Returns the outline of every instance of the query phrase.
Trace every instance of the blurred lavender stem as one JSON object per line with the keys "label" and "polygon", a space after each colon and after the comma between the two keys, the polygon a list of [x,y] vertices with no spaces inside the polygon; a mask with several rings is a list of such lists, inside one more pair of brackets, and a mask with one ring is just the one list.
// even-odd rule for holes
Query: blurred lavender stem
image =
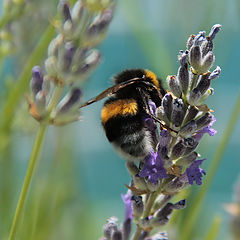
{"label": "blurred lavender stem", "polygon": [[33,148],[28,167],[25,179],[23,185],[20,195],[12,225],[10,233],[9,240],[14,240],[16,235],[17,229],[19,223],[26,199],[31,181],[36,167],[37,163],[41,150],[48,125],[44,123],[40,125],[39,129]]}

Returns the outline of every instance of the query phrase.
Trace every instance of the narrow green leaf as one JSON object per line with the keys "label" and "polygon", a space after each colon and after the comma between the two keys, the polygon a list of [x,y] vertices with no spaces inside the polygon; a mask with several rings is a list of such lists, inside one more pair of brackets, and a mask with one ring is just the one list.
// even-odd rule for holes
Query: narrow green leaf
{"label": "narrow green leaf", "polygon": [[216,150],[216,153],[212,161],[207,174],[205,182],[201,187],[195,197],[193,201],[193,204],[189,210],[189,214],[187,215],[185,219],[186,219],[182,230],[181,231],[181,235],[180,240],[187,240],[191,238],[190,235],[193,228],[196,222],[197,217],[207,192],[211,184],[221,160],[224,152],[226,148],[238,119],[240,112],[240,93],[239,95],[228,123],[223,134],[223,136]]}

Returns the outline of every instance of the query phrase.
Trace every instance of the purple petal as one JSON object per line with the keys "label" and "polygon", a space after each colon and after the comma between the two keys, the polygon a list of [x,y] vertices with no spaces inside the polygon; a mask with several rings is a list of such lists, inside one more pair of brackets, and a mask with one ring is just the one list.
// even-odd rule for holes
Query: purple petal
{"label": "purple petal", "polygon": [[186,169],[186,172],[185,172],[188,178],[188,183],[192,185],[194,182],[195,181],[197,185],[201,185],[202,183],[202,179],[203,175],[206,175],[206,173],[203,169],[199,168],[199,167],[205,159],[201,159],[203,160],[197,160],[192,163],[190,167]]}
{"label": "purple petal", "polygon": [[125,195],[123,194],[121,194],[122,199],[125,205],[125,220],[130,219],[134,218],[133,217],[132,212],[131,197],[131,192],[129,189]]}

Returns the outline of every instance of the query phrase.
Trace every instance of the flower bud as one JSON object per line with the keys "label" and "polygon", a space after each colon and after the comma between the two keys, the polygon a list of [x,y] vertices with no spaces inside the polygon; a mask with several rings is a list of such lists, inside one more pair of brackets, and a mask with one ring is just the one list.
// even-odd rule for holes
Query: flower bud
{"label": "flower bud", "polygon": [[180,97],[181,95],[181,89],[178,81],[176,77],[177,76],[172,75],[168,75],[166,80],[171,91],[175,96]]}
{"label": "flower bud", "polygon": [[185,156],[184,156],[177,160],[176,165],[181,166],[188,166],[192,164],[197,158],[199,156],[197,152],[193,152],[189,154]]}
{"label": "flower bud", "polygon": [[68,4],[64,1],[60,2],[60,8],[62,15],[63,23],[69,20],[72,21],[70,9]]}
{"label": "flower bud", "polygon": [[83,11],[84,13],[85,8],[81,0],[77,0],[72,9],[72,20],[75,24],[79,24],[83,16]]}
{"label": "flower bud", "polygon": [[177,177],[174,178],[169,182],[165,184],[163,190],[168,193],[171,194],[173,194],[179,191],[185,187],[186,187],[186,182],[181,180],[181,178]]}
{"label": "flower bud", "polygon": [[177,210],[186,208],[186,199],[182,199],[184,200],[181,200],[178,202],[172,205],[173,210],[174,209],[178,209]]}
{"label": "flower bud", "polygon": [[203,116],[196,120],[197,128],[197,130],[201,129],[209,125],[211,122],[213,118],[212,114],[211,114],[208,112],[203,115]]}
{"label": "flower bud", "polygon": [[185,51],[179,58],[180,63],[181,65],[179,69],[178,68],[178,73],[177,75],[178,81],[180,85],[180,87],[183,93],[186,94],[188,90],[189,84],[189,77],[188,66],[186,62],[188,56],[188,52],[186,53]]}
{"label": "flower bud", "polygon": [[51,56],[58,57],[58,53],[60,46],[62,46],[64,38],[62,38],[64,37],[60,34],[56,36],[50,43],[48,47],[48,56],[51,57]]}
{"label": "flower bud", "polygon": [[142,213],[143,215],[144,205],[142,199],[142,197],[141,196],[137,196],[133,195],[131,198],[132,204],[132,206],[134,218],[138,218],[141,217]]}
{"label": "flower bud", "polygon": [[106,237],[107,239],[107,240],[111,239],[112,233],[115,231],[117,231],[118,223],[118,219],[116,217],[112,217],[108,219],[106,225],[105,223],[103,230],[105,239]]}
{"label": "flower bud", "polygon": [[200,31],[196,36],[194,39],[194,45],[199,45],[204,41],[206,40],[206,35],[205,37],[206,33],[205,31]]}
{"label": "flower bud", "polygon": [[172,123],[173,123],[175,127],[180,127],[180,125],[181,125],[185,114],[184,109],[184,105],[182,99],[177,99],[179,98],[173,100],[172,118],[171,116]]}
{"label": "flower bud", "polygon": [[180,139],[173,147],[171,153],[171,157],[169,157],[173,160],[177,159],[178,158],[183,154],[186,148],[184,144],[182,139]]}
{"label": "flower bud", "polygon": [[163,109],[168,119],[171,121],[172,107],[172,101],[173,99],[171,94],[167,93],[168,94],[165,94],[162,100],[162,103]]}
{"label": "flower bud", "polygon": [[146,182],[144,178],[141,178],[138,174],[134,176],[133,175],[133,179],[134,185],[135,185],[137,189],[142,190],[146,190],[147,188]]}
{"label": "flower bud", "polygon": [[142,231],[138,239],[139,240],[146,240],[146,238],[149,234],[149,232],[147,231]]}
{"label": "flower bud", "polygon": [[221,72],[221,69],[218,65],[215,70],[210,74],[209,79],[211,80],[219,77],[219,76]]}
{"label": "flower bud", "polygon": [[85,59],[84,63],[80,65],[78,69],[76,70],[76,74],[87,75],[99,64],[101,59],[101,55],[99,51],[95,50],[93,50],[89,56]]}
{"label": "flower bud", "polygon": [[73,42],[67,42],[66,44],[65,42],[64,48],[64,52],[62,58],[61,60],[60,58],[61,64],[61,69],[64,71],[68,71],[71,65],[73,59],[74,53],[75,55],[76,47],[71,43]]}
{"label": "flower bud", "polygon": [[201,51],[200,46],[196,45],[195,45],[191,48],[190,53],[189,60],[191,65],[194,69],[196,72],[197,70],[201,64],[201,59],[202,59],[201,55]]}
{"label": "flower bud", "polygon": [[202,75],[196,88],[197,89],[200,91],[201,95],[202,95],[207,91],[210,86],[211,80],[209,78],[209,74],[205,74],[207,75]]}
{"label": "flower bud", "polygon": [[121,231],[119,230],[115,230],[117,231],[113,231],[111,238],[111,240],[123,240],[123,236]]}
{"label": "flower bud", "polygon": [[162,233],[158,233],[152,236],[150,236],[152,237],[147,240],[168,240],[167,233],[165,232],[160,232]]}
{"label": "flower bud", "polygon": [[32,68],[32,75],[31,86],[34,97],[38,94],[37,93],[41,91],[43,86],[43,77],[41,69],[39,66],[36,66]]}
{"label": "flower bud", "polygon": [[216,24],[212,26],[214,27],[211,28],[211,30],[209,34],[209,38],[212,40],[215,38],[216,34],[220,31],[222,26],[220,24]]}
{"label": "flower bud", "polygon": [[153,207],[153,211],[155,212],[155,211],[160,209],[164,207],[171,199],[173,196],[174,195],[165,195],[161,194],[156,200]]}
{"label": "flower bud", "polygon": [[152,191],[150,192],[154,192],[159,188],[160,184],[158,180],[156,183],[153,183],[148,180],[147,180],[146,184],[147,182],[147,186],[148,190]]}
{"label": "flower bud", "polygon": [[186,112],[185,118],[184,119],[184,123],[188,123],[190,121],[194,119],[199,112],[197,108],[194,106],[190,106],[192,105],[188,106],[188,108]]}
{"label": "flower bud", "polygon": [[90,26],[86,33],[88,37],[95,37],[100,34],[104,32],[107,28],[112,19],[113,13],[114,12],[110,9],[106,9],[101,15],[96,18]]}
{"label": "flower bud", "polygon": [[194,43],[195,35],[190,35],[190,36],[187,41],[187,49],[190,50],[190,49],[193,45]]}
{"label": "flower bud", "polygon": [[123,239],[126,240],[124,239],[128,240],[130,238],[131,230],[131,224],[132,222],[130,218],[129,218],[124,221],[122,229],[123,229]]}
{"label": "flower bud", "polygon": [[189,136],[196,131],[197,127],[197,125],[195,121],[193,120],[189,122],[182,127],[181,128],[179,132],[179,135],[185,137]]}
{"label": "flower bud", "polygon": [[81,90],[77,88],[73,88],[71,92],[66,95],[57,106],[56,109],[53,114],[52,118],[53,124],[57,125],[61,125],[78,120],[79,118],[79,108],[80,104]]}
{"label": "flower bud", "polygon": [[34,102],[36,105],[39,117],[40,116],[42,117],[40,118],[44,117],[44,114],[45,116],[47,112],[46,107],[46,95],[42,92],[44,91],[39,91],[41,92],[38,92],[35,98]]}
{"label": "flower bud", "polygon": [[213,42],[212,40],[208,38],[207,40],[202,43],[201,47],[202,53],[202,57],[205,57],[207,53],[213,50]]}
{"label": "flower bud", "polygon": [[214,55],[212,51],[209,51],[203,59],[202,61],[201,68],[201,73],[205,73],[209,71],[209,70],[212,66],[213,63],[215,59]]}
{"label": "flower bud", "polygon": [[190,93],[188,99],[189,104],[194,106],[195,105],[197,106],[199,103],[199,101],[201,97],[201,92],[196,88],[194,88]]}
{"label": "flower bud", "polygon": [[50,56],[52,57],[48,57],[45,61],[45,67],[47,74],[53,77],[56,77],[58,75],[57,62],[57,58],[54,56]]}
{"label": "flower bud", "polygon": [[139,173],[139,169],[138,168],[135,164],[135,163],[131,161],[127,161],[126,164],[128,170],[131,176],[134,176],[138,174]]}
{"label": "flower bud", "polygon": [[170,122],[169,119],[168,119],[166,114],[163,108],[163,106],[161,106],[157,108],[156,113],[157,117],[162,120],[163,120],[168,126]]}

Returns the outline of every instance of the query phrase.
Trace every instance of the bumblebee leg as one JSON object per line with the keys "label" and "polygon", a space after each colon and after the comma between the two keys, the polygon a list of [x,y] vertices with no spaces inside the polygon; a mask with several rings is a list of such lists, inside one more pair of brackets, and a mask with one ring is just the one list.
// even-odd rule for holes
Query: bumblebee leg
{"label": "bumblebee leg", "polygon": [[138,92],[141,97],[140,99],[142,99],[143,106],[146,113],[154,120],[159,123],[161,127],[173,132],[178,133],[178,132],[172,129],[165,125],[165,124],[162,120],[158,118],[153,114],[151,112],[147,101],[149,100],[149,96],[145,93],[145,91],[138,87],[137,90]]}

